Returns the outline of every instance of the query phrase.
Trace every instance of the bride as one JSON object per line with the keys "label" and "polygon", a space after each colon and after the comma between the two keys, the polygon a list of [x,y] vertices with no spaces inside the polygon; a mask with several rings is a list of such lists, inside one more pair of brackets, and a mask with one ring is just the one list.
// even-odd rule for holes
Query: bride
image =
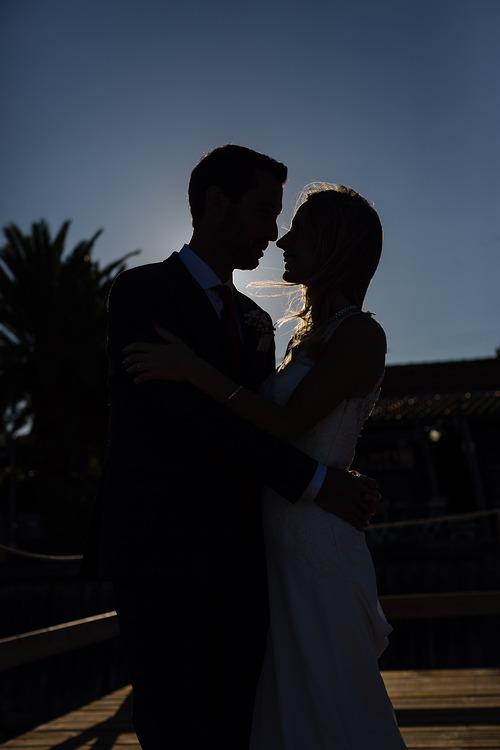
{"label": "bride", "polygon": [[[171,346],[135,343],[125,348],[127,370],[134,376],[139,362],[141,373],[133,379],[138,383],[153,379],[187,381],[257,427],[295,444],[323,464],[340,468],[350,467],[359,433],[378,398],[385,362],[386,342],[383,330],[361,306],[379,261],[382,245],[382,229],[376,211],[355,190],[339,185],[321,184],[306,188],[289,232],[276,243],[284,252],[284,281],[301,285],[303,308],[295,315],[300,320],[281,366],[265,383],[260,396],[245,389],[195,355],[184,343],[163,329],[157,330]],[[401,750],[405,747],[377,664],[391,630],[378,601],[374,567],[362,532],[311,502],[289,503],[267,488],[262,495],[269,590],[270,622],[266,652],[255,703],[250,750]]]}

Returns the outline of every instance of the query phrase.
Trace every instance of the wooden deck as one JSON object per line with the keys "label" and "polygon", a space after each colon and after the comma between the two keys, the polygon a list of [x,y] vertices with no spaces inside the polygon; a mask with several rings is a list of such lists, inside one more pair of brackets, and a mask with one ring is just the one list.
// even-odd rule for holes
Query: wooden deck
{"label": "wooden deck", "polygon": [[[500,750],[500,669],[456,670],[394,671],[382,673],[398,716],[399,723],[409,750]],[[11,750],[140,750],[131,723],[131,688],[126,687],[107,696],[4,743],[0,747]]]}

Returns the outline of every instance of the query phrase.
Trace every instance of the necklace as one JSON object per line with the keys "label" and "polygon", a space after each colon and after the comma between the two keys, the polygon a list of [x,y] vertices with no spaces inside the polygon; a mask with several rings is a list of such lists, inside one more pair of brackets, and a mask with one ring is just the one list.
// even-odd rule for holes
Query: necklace
{"label": "necklace", "polygon": [[287,349],[284,360],[278,369],[279,369],[296,356],[299,350],[303,350],[304,341],[306,338],[308,343],[311,339],[316,343],[324,340],[325,333],[328,334],[329,330],[328,326],[332,323],[340,318],[347,313],[355,310],[360,311],[360,307],[356,305],[352,304],[339,310],[328,319],[327,323],[316,327],[313,333],[310,328],[305,334],[296,339],[294,334]]}
{"label": "necklace", "polygon": [[352,304],[345,307],[339,310],[329,318],[328,322],[330,323],[336,320],[341,317],[346,313],[352,310],[359,310],[360,308],[356,305]]}

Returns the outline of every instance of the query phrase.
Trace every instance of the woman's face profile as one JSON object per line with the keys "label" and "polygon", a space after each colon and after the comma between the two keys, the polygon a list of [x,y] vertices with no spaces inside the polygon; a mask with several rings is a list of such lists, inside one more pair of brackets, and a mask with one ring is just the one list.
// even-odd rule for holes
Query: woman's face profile
{"label": "woman's face profile", "polygon": [[314,262],[317,243],[315,236],[309,226],[305,207],[301,206],[294,216],[290,230],[275,243],[283,251],[285,268],[283,275],[283,280],[290,283],[303,284],[314,271]]}

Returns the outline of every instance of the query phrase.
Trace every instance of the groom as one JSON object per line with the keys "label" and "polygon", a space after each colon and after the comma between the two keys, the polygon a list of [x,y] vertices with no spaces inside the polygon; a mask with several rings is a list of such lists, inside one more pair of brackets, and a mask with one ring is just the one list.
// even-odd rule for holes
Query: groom
{"label": "groom", "polygon": [[153,328],[156,322],[184,340],[196,353],[246,387],[255,389],[274,368],[274,344],[270,316],[232,286],[232,270],[256,268],[269,242],[276,239],[287,167],[267,156],[239,146],[227,145],[209,152],[193,170],[188,190],[194,232],[189,244],[163,262],[126,270],[116,278],[109,300],[110,419],[108,452],[84,570],[114,581],[120,629],[127,652],[134,691],[134,723],[142,749],[247,750],[253,698],[260,667],[266,626],[266,589],[256,487],[265,483],[291,502],[306,496],[362,529],[379,497],[347,472],[324,468],[295,448],[261,432],[187,384],[158,381],[135,386],[123,367],[123,347],[135,341],[160,341]]}

